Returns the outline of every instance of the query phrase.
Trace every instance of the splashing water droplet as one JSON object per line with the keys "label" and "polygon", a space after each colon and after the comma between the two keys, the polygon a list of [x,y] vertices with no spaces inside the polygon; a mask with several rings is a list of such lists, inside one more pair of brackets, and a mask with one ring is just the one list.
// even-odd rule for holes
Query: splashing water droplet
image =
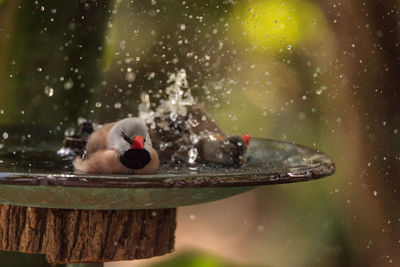
{"label": "splashing water droplet", "polygon": [[127,72],[125,78],[128,82],[133,82],[135,81],[136,77],[135,73],[131,72]]}
{"label": "splashing water droplet", "polygon": [[200,139],[200,136],[199,136],[195,134],[191,134],[193,135],[189,135],[191,136],[189,137],[192,144],[196,144]]}
{"label": "splashing water droplet", "polygon": [[167,82],[172,84],[163,91],[168,95],[168,99],[160,102],[161,103],[154,112],[150,110],[150,99],[148,94],[142,94],[141,100],[141,104],[139,106],[139,117],[146,121],[150,118],[163,114],[168,113],[175,113],[171,119],[177,116],[186,116],[187,112],[187,108],[185,107],[195,104],[195,101],[191,93],[190,89],[184,90],[184,89],[189,87],[187,80],[186,71],[182,69],[176,73],[171,73]]}
{"label": "splashing water droplet", "polygon": [[[141,93],[141,102],[139,105],[139,117],[146,121],[151,129],[158,129],[164,132],[176,131],[175,127],[189,130],[200,125],[199,120],[193,118],[192,114],[188,112],[189,107],[197,103],[191,93],[188,83],[185,70],[182,69],[176,73],[171,73],[167,82],[169,85],[164,91],[168,98],[160,101],[160,103],[154,111],[151,108],[150,96],[146,93]],[[198,150],[192,146],[197,143],[201,137],[195,134],[189,133],[190,144],[180,146],[179,151],[184,152],[188,156],[186,161],[190,164],[194,164],[198,156]],[[169,146],[173,146],[173,143],[160,143],[160,150],[163,151]],[[157,126],[154,122],[157,117]],[[162,89],[158,94],[160,96],[162,93]],[[150,73],[149,77],[154,76]]]}
{"label": "splashing water droplet", "polygon": [[45,94],[49,97],[52,97],[54,94],[54,89],[52,87],[46,86],[44,90]]}
{"label": "splashing water droplet", "polygon": [[73,128],[67,128],[64,132],[64,136],[73,136],[75,133],[75,129]]}
{"label": "splashing water droplet", "polygon": [[191,118],[188,120],[189,124],[193,127],[195,127],[199,126],[200,123],[195,119]]}
{"label": "splashing water droplet", "polygon": [[66,90],[70,90],[73,86],[74,84],[72,80],[71,79],[67,80],[64,84],[64,89]]}
{"label": "splashing water droplet", "polygon": [[198,154],[198,152],[196,148],[191,148],[188,152],[188,157],[189,155],[188,162],[190,164],[194,164],[197,158]]}
{"label": "splashing water droplet", "polygon": [[4,140],[8,139],[9,136],[7,132],[3,132],[2,136]]}
{"label": "splashing water droplet", "polygon": [[327,86],[324,86],[324,85],[320,87],[316,92],[317,95],[321,95],[323,92],[323,91],[327,90]]}
{"label": "splashing water droplet", "polygon": [[[141,118],[148,123],[154,122],[153,121],[153,117],[154,113],[150,108],[151,104],[149,95],[145,93],[142,93],[140,97],[141,98],[141,102],[139,105],[138,109],[139,113],[139,117]],[[155,128],[155,125],[154,126]]]}
{"label": "splashing water droplet", "polygon": [[114,105],[115,110],[116,109],[120,109],[122,105],[121,104],[120,102],[116,102]]}
{"label": "splashing water droplet", "polygon": [[127,41],[124,40],[120,41],[120,48],[123,50],[125,50],[126,46],[126,42]]}
{"label": "splashing water droplet", "polygon": [[170,114],[170,118],[172,121],[176,121],[178,117],[178,114],[175,112],[171,112]]}

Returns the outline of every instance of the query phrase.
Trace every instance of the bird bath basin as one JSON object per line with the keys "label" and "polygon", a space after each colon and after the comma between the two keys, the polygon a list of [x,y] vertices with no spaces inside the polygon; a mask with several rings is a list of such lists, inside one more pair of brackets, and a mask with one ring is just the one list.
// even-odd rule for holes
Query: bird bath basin
{"label": "bird bath basin", "polygon": [[108,261],[142,259],[161,255],[171,252],[174,247],[177,207],[215,201],[248,191],[258,186],[306,181],[321,178],[332,174],[335,170],[334,164],[329,157],[318,151],[301,145],[267,139],[253,138],[244,156],[245,164],[239,168],[231,168],[214,165],[194,164],[163,164],[156,173],[145,175],[128,175],[90,174],[74,172],[71,156],[60,157],[56,151],[61,145],[60,131],[43,131],[44,126],[32,127],[23,127],[4,129],[0,152],[0,226],[0,236],[4,237],[0,243],[0,250],[17,251],[25,253],[46,254],[47,261],[53,264],[92,262],[100,263]]}
{"label": "bird bath basin", "polygon": [[56,152],[61,145],[62,135],[60,130],[40,125],[2,128],[3,142],[0,149],[0,226],[0,236],[6,237],[0,243],[0,250],[17,251],[25,253],[46,254],[46,259],[52,264],[113,261],[120,260],[142,259],[161,255],[171,252],[174,247],[177,207],[215,201],[248,191],[258,186],[299,182],[321,178],[332,174],[335,170],[334,164],[328,156],[314,149],[292,143],[258,138],[252,139],[245,155],[246,164],[239,168],[230,168],[212,165],[192,164],[163,164],[156,173],[147,175],[97,175],[73,172],[72,158],[58,156]]}
{"label": "bird bath basin", "polygon": [[157,173],[149,175],[98,175],[78,173],[74,173],[70,160],[58,157],[54,151],[45,151],[41,150],[33,151],[13,151],[9,149],[0,152],[0,203],[7,204],[50,208],[111,210],[122,209],[160,209],[191,205],[223,199],[252,189],[257,186],[298,182],[316,179],[332,174],[335,169],[333,162],[326,155],[313,149],[290,143],[265,139],[253,138],[246,154],[246,164],[239,169],[200,165],[162,165]]}
{"label": "bird bath basin", "polygon": [[[56,152],[60,145],[61,130],[44,130],[45,126],[21,127],[17,128],[3,129],[0,153],[0,226],[0,250],[15,251],[26,253],[45,254],[47,261],[53,264],[100,262],[123,260],[142,259],[162,255],[173,251],[176,225],[176,207],[198,204],[226,198],[252,189],[257,186],[298,182],[316,179],[332,174],[335,170],[333,162],[323,153],[301,145],[267,139],[253,138],[244,155],[245,164],[239,168],[225,167],[208,164],[163,164],[156,173],[145,175],[128,175],[90,174],[75,172],[71,164],[73,158],[69,152],[60,157]],[[63,150],[70,148],[64,145]]]}

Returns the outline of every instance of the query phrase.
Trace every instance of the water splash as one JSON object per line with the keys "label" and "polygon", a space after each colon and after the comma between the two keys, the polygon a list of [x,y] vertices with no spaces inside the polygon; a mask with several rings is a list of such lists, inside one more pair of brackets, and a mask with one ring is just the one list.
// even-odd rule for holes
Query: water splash
{"label": "water splash", "polygon": [[145,93],[142,93],[141,96],[141,102],[139,105],[138,109],[139,113],[139,117],[148,123],[151,122],[151,119],[154,118],[154,111],[151,110],[151,105],[150,98],[149,94]]}
{"label": "water splash", "polygon": [[195,149],[194,147],[190,149],[188,153],[189,158],[188,159],[188,163],[190,164],[194,164],[198,156],[198,152],[196,148]]}
{"label": "water splash", "polygon": [[[176,73],[171,73],[167,82],[169,85],[164,91],[168,98],[162,101],[153,111],[151,107],[151,102],[149,94],[145,93],[141,94],[141,102],[138,107],[139,117],[147,123],[151,129],[156,129],[157,126],[164,134],[174,134],[178,137],[172,140],[166,141],[167,140],[161,141],[158,147],[160,151],[164,151],[170,147],[174,147],[174,143],[180,143],[179,149],[173,157],[182,158],[178,155],[182,153],[187,153],[186,159],[189,164],[194,164],[198,156],[197,149],[193,147],[198,141],[201,138],[190,129],[199,126],[200,122],[193,118],[188,109],[188,108],[196,103],[191,93],[187,79],[186,71],[183,68]],[[188,136],[184,136],[180,130],[184,128]],[[190,141],[183,141],[187,139]]]}
{"label": "water splash", "polygon": [[195,105],[195,101],[191,93],[189,86],[185,69],[181,69],[176,73],[172,73],[167,81],[170,85],[165,89],[165,93],[168,95],[168,99],[162,100],[160,105],[156,109],[155,111],[151,110],[151,105],[150,96],[146,93],[141,94],[141,102],[139,105],[139,117],[146,121],[147,123],[151,123],[154,117],[160,116],[168,113],[172,121],[176,121],[179,116],[187,116],[187,106]]}

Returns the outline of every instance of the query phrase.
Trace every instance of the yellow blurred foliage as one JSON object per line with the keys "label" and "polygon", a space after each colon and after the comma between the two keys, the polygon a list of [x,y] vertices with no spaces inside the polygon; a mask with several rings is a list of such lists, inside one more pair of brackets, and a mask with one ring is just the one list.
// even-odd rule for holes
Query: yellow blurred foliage
{"label": "yellow blurred foliage", "polygon": [[266,1],[248,1],[239,2],[235,7],[231,20],[235,26],[231,28],[237,37],[237,31],[238,29],[245,38],[240,39],[244,41],[246,46],[249,43],[258,50],[265,52],[275,53],[290,50],[295,46],[300,43],[311,40],[317,35],[318,29],[323,23],[323,17],[319,9],[313,4],[307,1],[283,0],[270,0]]}

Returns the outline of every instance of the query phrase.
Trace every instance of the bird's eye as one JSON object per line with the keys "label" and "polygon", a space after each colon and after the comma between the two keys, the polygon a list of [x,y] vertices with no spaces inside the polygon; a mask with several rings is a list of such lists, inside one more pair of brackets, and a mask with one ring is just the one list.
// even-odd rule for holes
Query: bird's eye
{"label": "bird's eye", "polygon": [[133,142],[124,132],[121,132],[121,135],[126,142],[130,144],[134,143]]}

